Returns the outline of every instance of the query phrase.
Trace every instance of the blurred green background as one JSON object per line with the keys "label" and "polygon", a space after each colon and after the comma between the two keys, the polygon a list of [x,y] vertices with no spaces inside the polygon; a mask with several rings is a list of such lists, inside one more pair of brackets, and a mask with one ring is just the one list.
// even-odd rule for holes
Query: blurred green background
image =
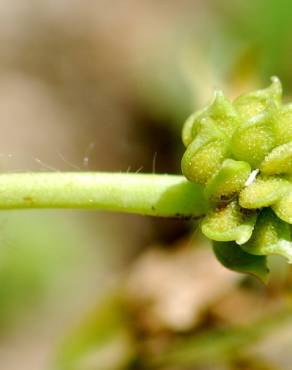
{"label": "blurred green background", "polygon": [[[271,75],[281,77],[287,100],[292,91],[291,59],[292,55],[292,3],[287,0],[222,1],[218,0],[127,0],[121,1],[99,0],[1,0],[0,5],[0,164],[2,172],[29,171],[111,171],[180,173],[180,160],[183,149],[180,137],[182,124],[189,114],[205,105],[211,99],[214,88],[222,88],[231,99],[244,91],[268,85]],[[271,259],[272,277],[269,285],[263,286],[251,278],[232,273],[219,266],[206,242],[198,235],[196,225],[188,221],[163,220],[136,216],[79,211],[13,211],[0,213],[0,369],[11,370],[84,370],[161,369],[166,370],[291,369],[292,317],[291,303],[292,271],[281,259]]]}

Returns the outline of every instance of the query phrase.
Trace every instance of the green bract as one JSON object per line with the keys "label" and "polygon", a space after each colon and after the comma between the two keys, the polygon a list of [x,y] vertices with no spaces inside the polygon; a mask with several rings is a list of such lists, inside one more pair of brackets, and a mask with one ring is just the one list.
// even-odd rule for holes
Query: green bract
{"label": "green bract", "polygon": [[267,88],[239,96],[233,102],[226,98],[221,91],[217,91],[210,105],[189,117],[183,128],[182,137],[186,150],[182,160],[182,171],[187,179],[204,186],[205,195],[209,202],[209,209],[201,224],[202,232],[214,242],[214,249],[217,257],[226,266],[237,271],[254,273],[264,281],[267,275],[266,256],[273,254],[284,256],[292,264],[292,246],[291,235],[292,213],[292,104],[283,105],[282,100],[282,87],[278,78],[273,77],[271,85]]}

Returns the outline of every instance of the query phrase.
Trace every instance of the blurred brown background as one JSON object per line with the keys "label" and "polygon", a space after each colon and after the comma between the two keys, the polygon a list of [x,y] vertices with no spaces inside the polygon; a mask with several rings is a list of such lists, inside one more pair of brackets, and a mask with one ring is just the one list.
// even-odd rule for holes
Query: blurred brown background
{"label": "blurred brown background", "polygon": [[[231,98],[248,89],[268,84],[270,75],[278,75],[283,81],[286,96],[292,91],[292,77],[290,63],[292,48],[291,32],[292,10],[289,1],[264,0],[229,2],[225,1],[167,0],[158,1],[144,0],[105,1],[73,0],[1,0],[0,5],[0,165],[3,172],[26,171],[113,171],[179,173],[182,148],[180,132],[183,121],[192,111],[208,102],[215,87],[223,88]],[[221,268],[191,222],[145,218],[136,216],[74,211],[14,211],[0,213],[0,370],[64,369],[68,370],[163,369],[290,369],[292,360],[289,350],[292,339],[292,327],[290,321],[291,270],[279,259],[271,261],[274,273],[269,286],[264,287],[251,278],[232,273]],[[212,331],[224,328],[224,336]],[[259,320],[270,313],[266,323]],[[159,362],[150,363],[158,353]]]}

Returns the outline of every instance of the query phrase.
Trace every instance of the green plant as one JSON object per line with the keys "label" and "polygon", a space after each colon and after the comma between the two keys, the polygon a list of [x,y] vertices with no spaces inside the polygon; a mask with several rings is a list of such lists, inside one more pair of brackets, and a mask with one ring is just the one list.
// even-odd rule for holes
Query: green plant
{"label": "green plant", "polygon": [[147,215],[169,217],[202,217],[201,228],[203,233],[212,240],[216,256],[226,267],[242,272],[253,273],[263,280],[267,278],[266,256],[273,254],[282,255],[292,262],[291,224],[292,220],[292,104],[285,105],[281,102],[282,90],[280,81],[274,77],[270,87],[240,96],[233,102],[229,101],[221,91],[217,91],[211,104],[204,109],[193,114],[185,123],[182,136],[186,151],[182,160],[182,171],[184,176],[135,174],[85,173],[40,173],[4,174],[0,175],[0,209],[27,208],[88,208],[137,213]]}
{"label": "green plant", "polygon": [[278,78],[273,77],[271,86],[266,89],[244,94],[231,103],[220,91],[216,92],[213,102],[206,108],[192,115],[185,124],[183,130],[183,142],[187,148],[182,161],[182,171],[189,180],[202,184],[210,208],[201,225],[202,232],[214,242],[214,250],[217,257],[225,266],[241,271],[252,272],[264,280],[267,276],[266,255],[277,254],[283,256],[292,262],[291,224],[292,220],[292,185],[291,181],[292,169],[292,104],[283,105],[281,100],[282,96],[282,87]]}

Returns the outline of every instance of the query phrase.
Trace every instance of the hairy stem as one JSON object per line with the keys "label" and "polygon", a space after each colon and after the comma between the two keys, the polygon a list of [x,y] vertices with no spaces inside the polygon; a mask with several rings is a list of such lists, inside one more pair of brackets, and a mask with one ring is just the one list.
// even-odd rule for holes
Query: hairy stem
{"label": "hairy stem", "polygon": [[201,187],[189,182],[182,176],[170,175],[136,174],[119,174],[86,172],[74,173],[16,173],[0,175],[0,209],[43,208],[80,208],[95,209],[167,217],[196,217],[205,213],[207,206]]}

